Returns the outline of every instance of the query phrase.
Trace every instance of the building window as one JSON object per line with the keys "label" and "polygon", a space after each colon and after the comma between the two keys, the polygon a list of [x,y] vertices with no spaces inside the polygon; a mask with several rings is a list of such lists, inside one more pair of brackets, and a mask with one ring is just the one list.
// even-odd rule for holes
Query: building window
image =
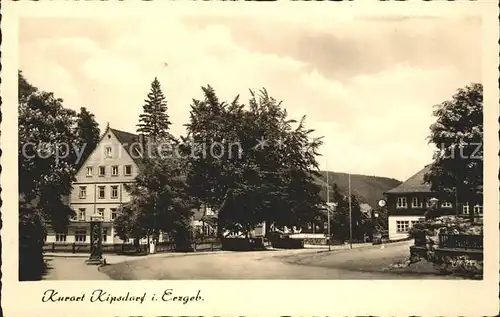
{"label": "building window", "polygon": [[414,220],[416,221],[411,221],[411,227],[412,227],[416,224],[421,223],[424,221],[418,220]]}
{"label": "building window", "polygon": [[405,233],[409,231],[409,221],[396,221],[397,231],[399,233]]}
{"label": "building window", "polygon": [[412,200],[412,208],[421,208],[423,207],[423,203],[422,200],[418,197],[413,197]]}
{"label": "building window", "polygon": [[104,217],[104,208],[98,208],[97,211],[97,215],[101,216],[99,217]]}
{"label": "building window", "polygon": [[67,233],[66,235],[66,233],[58,232],[60,233],[56,233],[56,242],[66,242]]}
{"label": "building window", "polygon": [[328,222],[324,222],[324,229],[328,229]]}
{"label": "building window", "polygon": [[126,176],[130,176],[132,173],[132,166],[130,165],[125,165],[124,168],[124,175]]}
{"label": "building window", "polygon": [[78,220],[81,221],[85,221],[86,217],[86,209],[84,208],[80,208],[79,211],[78,216]]}
{"label": "building window", "polygon": [[83,199],[86,198],[86,186],[80,186],[79,189],[79,198]]}
{"label": "building window", "polygon": [[105,175],[105,166],[100,166],[99,169],[99,175],[100,177],[104,177]]}
{"label": "building window", "polygon": [[87,167],[87,171],[86,176],[88,177],[92,177],[93,175],[93,168],[91,167]]}
{"label": "building window", "polygon": [[85,243],[86,241],[86,230],[84,229],[80,229],[75,231],[75,242],[78,243]]}
{"label": "building window", "polygon": [[474,206],[474,214],[482,215],[483,213],[483,206],[477,204],[477,205]]}
{"label": "building window", "polygon": [[102,231],[102,242],[107,242],[107,234],[108,230],[103,228]]}
{"label": "building window", "polygon": [[111,171],[111,175],[114,176],[118,176],[118,166],[112,166]]}
{"label": "building window", "polygon": [[111,213],[111,220],[114,220],[116,218],[117,214],[117,210],[116,208],[112,208],[110,209]]}
{"label": "building window", "polygon": [[100,199],[104,199],[105,197],[105,186],[99,186],[98,189],[98,198]]}
{"label": "building window", "polygon": [[406,197],[398,197],[397,202],[396,208],[407,208],[407,201]]}
{"label": "building window", "polygon": [[427,208],[431,208],[432,206],[432,202],[430,198],[426,199],[426,206]]}
{"label": "building window", "polygon": [[118,186],[111,186],[111,198],[114,199],[118,198]]}
{"label": "building window", "polygon": [[452,208],[452,203],[449,201],[444,201],[441,203],[441,207],[444,208]]}
{"label": "building window", "polygon": [[462,208],[463,212],[463,214],[469,214],[469,207],[468,203],[464,203],[466,204],[463,204]]}
{"label": "building window", "polygon": [[112,148],[110,147],[106,147],[105,150],[105,157],[107,158],[111,158],[112,156]]}

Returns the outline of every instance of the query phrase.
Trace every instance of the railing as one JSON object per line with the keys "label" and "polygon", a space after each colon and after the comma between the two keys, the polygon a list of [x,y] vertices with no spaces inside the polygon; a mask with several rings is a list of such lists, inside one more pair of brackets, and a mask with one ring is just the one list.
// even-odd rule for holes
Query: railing
{"label": "railing", "polygon": [[[59,253],[57,252],[72,253],[90,253],[90,243],[80,243],[58,242],[52,243],[45,243],[42,249],[46,252]],[[147,254],[149,247],[147,244],[140,244],[138,247],[131,243],[122,243],[106,244],[106,243],[102,245],[103,253],[130,254]],[[200,252],[221,250],[221,243],[215,239],[210,241],[196,241],[191,243],[192,250]],[[171,252],[175,252],[175,242],[160,242],[156,244],[156,253]]]}
{"label": "railing", "polygon": [[439,234],[439,248],[458,249],[468,249],[479,250],[483,249],[483,235],[475,235],[453,234]]}

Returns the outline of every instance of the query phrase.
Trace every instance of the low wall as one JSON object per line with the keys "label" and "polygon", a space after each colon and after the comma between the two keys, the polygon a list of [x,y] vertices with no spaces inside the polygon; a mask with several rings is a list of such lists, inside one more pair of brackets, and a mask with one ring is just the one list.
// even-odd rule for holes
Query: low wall
{"label": "low wall", "polygon": [[244,251],[263,250],[265,249],[264,242],[262,238],[226,238],[222,240],[221,249],[227,251]]}
{"label": "low wall", "polygon": [[299,249],[304,248],[304,239],[288,238],[283,238],[277,237],[270,240],[271,244],[273,248],[288,249]]}

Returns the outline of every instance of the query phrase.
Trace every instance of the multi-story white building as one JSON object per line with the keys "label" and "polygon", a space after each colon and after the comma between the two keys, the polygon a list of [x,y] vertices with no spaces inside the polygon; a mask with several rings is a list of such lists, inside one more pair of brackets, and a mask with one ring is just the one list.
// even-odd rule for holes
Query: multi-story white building
{"label": "multi-story white building", "polygon": [[141,154],[140,147],[143,141],[141,136],[107,127],[96,148],[85,161],[78,170],[71,194],[69,198],[69,204],[76,213],[76,217],[72,219],[66,232],[55,232],[49,229],[47,233],[46,242],[90,243],[90,216],[100,214],[103,218],[103,243],[119,243],[123,241],[115,236],[112,223],[120,206],[130,200],[129,193],[124,189],[125,184],[134,182],[139,171]]}

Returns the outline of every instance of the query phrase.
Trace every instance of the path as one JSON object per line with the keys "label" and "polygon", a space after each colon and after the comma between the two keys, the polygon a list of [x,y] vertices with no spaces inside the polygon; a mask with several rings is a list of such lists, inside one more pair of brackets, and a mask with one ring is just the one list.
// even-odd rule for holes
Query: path
{"label": "path", "polygon": [[215,254],[210,253],[192,256],[157,256],[119,263],[101,268],[101,271],[107,274],[113,279],[128,280],[206,279],[416,279],[448,279],[456,277],[444,276],[439,276],[432,270],[420,273],[418,268],[415,272],[391,272],[386,269],[388,265],[399,259],[404,259],[409,253],[408,248],[411,242],[406,242],[377,246],[373,246],[350,250],[340,250],[329,252],[303,249],[299,250],[266,251],[250,252],[227,252]]}
{"label": "path", "polygon": [[46,273],[42,278],[44,280],[109,280],[110,278],[105,274],[101,273],[96,265],[88,265],[84,262],[88,257],[73,257],[46,257],[45,259],[48,266],[48,269]]}

